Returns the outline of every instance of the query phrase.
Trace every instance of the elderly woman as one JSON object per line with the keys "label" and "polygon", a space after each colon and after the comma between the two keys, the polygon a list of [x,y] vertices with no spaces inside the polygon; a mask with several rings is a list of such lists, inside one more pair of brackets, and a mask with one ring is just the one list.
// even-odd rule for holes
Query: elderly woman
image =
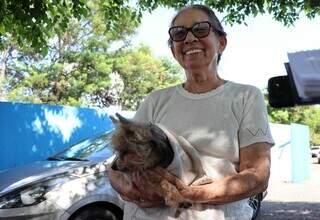
{"label": "elderly woman", "polygon": [[[199,153],[204,161],[210,162],[212,158],[217,158],[223,161],[223,166],[234,169],[234,174],[225,176],[211,183],[199,186],[189,186],[163,169],[157,169],[161,175],[175,185],[183,196],[193,202],[206,205],[214,205],[223,209],[223,219],[247,220],[251,218],[252,211],[247,202],[249,197],[263,191],[267,188],[270,171],[270,149],[273,144],[268,123],[266,109],[261,91],[252,86],[239,84],[222,79],[218,74],[218,63],[227,44],[226,34],[221,24],[211,9],[202,5],[191,5],[179,11],[172,21],[169,30],[170,37],[169,42],[173,56],[184,69],[186,76],[186,82],[176,86],[152,92],[145,100],[135,115],[134,119],[140,121],[158,123],[163,125],[187,139]],[[110,170],[109,175],[112,185],[121,195],[123,199],[136,203],[140,207],[160,207],[164,202],[152,193],[152,189],[147,179],[139,175],[134,175],[133,182],[120,172]]]}

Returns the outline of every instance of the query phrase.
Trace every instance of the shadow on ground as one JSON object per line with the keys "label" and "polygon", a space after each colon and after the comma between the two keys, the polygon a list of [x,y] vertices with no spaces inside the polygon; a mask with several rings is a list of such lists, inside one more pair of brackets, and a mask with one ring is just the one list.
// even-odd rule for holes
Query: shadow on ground
{"label": "shadow on ground", "polygon": [[256,220],[319,220],[320,218],[320,203],[300,202],[280,202],[264,201],[262,204],[261,211],[258,219]]}

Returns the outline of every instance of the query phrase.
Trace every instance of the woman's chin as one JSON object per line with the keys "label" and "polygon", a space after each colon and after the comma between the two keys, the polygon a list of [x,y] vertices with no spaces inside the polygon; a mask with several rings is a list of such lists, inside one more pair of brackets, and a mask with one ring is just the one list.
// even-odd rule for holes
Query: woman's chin
{"label": "woman's chin", "polygon": [[185,64],[185,69],[188,71],[194,71],[204,69],[208,68],[207,67],[207,65],[202,64],[198,62],[189,62]]}

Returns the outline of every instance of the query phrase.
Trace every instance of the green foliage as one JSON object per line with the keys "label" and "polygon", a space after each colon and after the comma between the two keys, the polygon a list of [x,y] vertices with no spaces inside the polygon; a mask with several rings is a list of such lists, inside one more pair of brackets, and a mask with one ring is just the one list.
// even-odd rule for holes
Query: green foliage
{"label": "green foliage", "polygon": [[[31,47],[35,52],[39,52],[46,56],[49,49],[49,39],[55,36],[62,37],[68,29],[72,26],[74,21],[81,21],[95,14],[96,20],[92,20],[95,30],[102,32],[108,32],[111,38],[116,38],[120,35],[116,33],[124,33],[128,25],[132,27],[137,27],[140,21],[141,13],[129,6],[128,0],[121,1],[117,0],[92,0],[88,1],[82,0],[14,0],[1,0],[0,9],[0,50],[3,49],[6,39],[11,38],[23,49]],[[102,19],[96,19],[100,16],[106,22],[102,23],[98,22]]]}
{"label": "green foliage", "polygon": [[320,108],[316,106],[298,106],[291,108],[286,108],[276,109],[269,106],[268,107],[268,111],[269,117],[271,122],[284,124],[297,123],[301,124],[308,125],[310,129],[311,141],[311,145],[320,145]]}
{"label": "green foliage", "polygon": [[4,48],[4,45],[7,38],[12,38],[21,47],[25,48],[32,47],[36,52],[40,52],[45,55],[49,50],[48,45],[49,40],[55,35],[62,36],[72,23],[74,19],[79,20],[86,19],[89,14],[97,13],[104,18],[104,24],[96,24],[93,19],[93,26],[100,31],[107,31],[113,34],[118,32],[122,32],[128,23],[122,21],[130,20],[132,25],[136,27],[140,22],[143,11],[151,11],[161,6],[179,9],[187,4],[198,3],[206,4],[216,11],[226,13],[225,22],[230,24],[237,23],[245,23],[246,16],[253,16],[266,13],[272,14],[275,20],[279,21],[287,25],[293,24],[299,17],[301,13],[305,13],[310,19],[320,14],[320,0],[232,0],[161,0],[138,0],[135,7],[130,6],[131,0],[89,0],[91,1],[79,0],[1,0],[0,9],[0,50]]}
{"label": "green foliage", "polygon": [[120,96],[120,102],[121,106],[125,109],[132,110],[136,110],[143,98],[152,91],[156,89],[164,88],[181,82],[182,72],[180,68],[172,64],[169,60],[165,59],[156,59],[152,54],[149,48],[145,46],[141,46],[140,48],[134,50],[130,49],[120,53],[115,61],[114,69],[121,77],[123,81],[125,86],[123,91]]}
{"label": "green foliage", "polygon": [[52,37],[54,33],[62,34],[67,28],[72,18],[80,19],[82,16],[86,16],[88,9],[83,0],[65,0],[61,1],[53,0],[18,0],[14,1],[10,0],[1,0],[0,9],[0,47],[5,38],[9,36],[14,38],[17,43],[22,47],[26,47],[30,46],[34,48],[38,51],[46,54],[48,50],[47,43],[48,39]]}
{"label": "green foliage", "polygon": [[[10,89],[7,96],[9,100],[37,103],[46,103],[79,106],[93,106],[106,107],[112,104],[116,104],[121,105],[123,109],[136,110],[140,103],[146,95],[155,89],[163,88],[177,83],[181,81],[181,70],[166,59],[161,59],[155,58],[147,47],[142,46],[136,49],[130,49],[118,51],[112,54],[91,50],[87,48],[80,52],[66,52],[61,60],[58,62],[47,64],[35,63],[31,65],[26,65],[22,63],[15,63],[10,66],[11,72],[7,85]],[[124,86],[118,91],[114,92],[116,85],[112,85],[110,78],[111,73],[118,73]],[[91,45],[89,40],[87,45]]]}
{"label": "green foliage", "polygon": [[[38,53],[27,47],[19,47],[19,42],[16,42],[14,37],[6,37],[5,46],[10,55],[6,62],[5,79],[4,86],[7,99],[17,101],[37,103],[46,103],[79,106],[95,106],[104,107],[114,104],[120,105],[125,109],[135,110],[144,97],[152,90],[175,84],[180,81],[181,71],[177,66],[172,65],[169,60],[155,58],[147,47],[143,46],[137,48],[126,49],[129,37],[134,33],[139,21],[139,15],[124,1],[115,1],[91,0],[86,3],[86,18],[80,20],[73,17],[69,18],[69,24],[62,32],[51,33],[48,53]],[[110,48],[115,42],[121,47],[116,50]],[[117,83],[113,82],[116,75],[120,77]]]}
{"label": "green foliage", "polygon": [[245,23],[246,16],[256,16],[259,14],[263,14],[268,13],[272,15],[274,19],[283,23],[286,25],[292,25],[299,17],[301,13],[305,13],[309,18],[313,18],[317,15],[320,15],[320,0],[251,0],[197,0],[177,0],[173,1],[163,0],[140,0],[139,5],[142,10],[146,10],[151,11],[160,6],[169,7],[178,9],[188,4],[198,3],[205,4],[209,6],[213,9],[219,12],[224,12],[227,14],[223,20],[227,23],[231,24],[238,23]]}

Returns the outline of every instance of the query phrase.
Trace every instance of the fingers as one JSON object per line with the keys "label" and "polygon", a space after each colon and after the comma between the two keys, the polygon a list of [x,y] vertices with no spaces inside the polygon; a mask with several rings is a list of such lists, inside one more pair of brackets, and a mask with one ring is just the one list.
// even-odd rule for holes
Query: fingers
{"label": "fingers", "polygon": [[122,173],[117,171],[113,171],[109,170],[108,175],[108,177],[112,187],[118,192],[121,193],[119,192],[123,191],[123,185],[127,185],[129,183],[126,180],[125,174]]}
{"label": "fingers", "polygon": [[119,183],[121,182],[123,184],[131,182],[130,177],[130,176],[120,171],[116,171],[111,169],[109,169],[107,173],[109,179],[111,183],[115,182],[119,182]]}
{"label": "fingers", "polygon": [[134,203],[141,208],[145,208],[154,207],[157,205],[153,203],[140,197],[136,197],[135,199],[130,198],[123,195],[120,195],[123,200],[125,201]]}
{"label": "fingers", "polygon": [[135,184],[138,188],[142,183],[143,185],[143,180],[144,180],[143,176],[138,172],[134,172],[133,174],[132,172],[132,180]]}
{"label": "fingers", "polygon": [[134,183],[132,183],[131,178],[130,176],[122,172],[116,171],[109,171],[108,174],[109,180],[111,184],[111,185],[120,195],[123,200],[131,202],[141,197],[141,194],[139,190],[135,187]]}
{"label": "fingers", "polygon": [[168,180],[170,182],[174,182],[176,178],[175,176],[174,176],[165,169],[161,167],[157,167],[153,170],[164,178]]}
{"label": "fingers", "polygon": [[144,189],[143,185],[144,183],[143,179],[139,173],[140,172],[135,172],[133,173],[132,174],[132,180],[137,189],[141,192],[143,192],[143,187]]}
{"label": "fingers", "polygon": [[125,201],[129,202],[133,202],[133,200],[121,194],[120,193],[120,197]]}
{"label": "fingers", "polygon": [[136,196],[134,200],[125,200],[127,201],[135,203],[138,207],[143,208],[159,207],[159,206],[164,203],[162,202],[162,198],[158,197],[153,191],[153,187],[145,177],[140,173],[134,173],[132,176],[133,183],[135,187],[139,192],[139,196],[137,198]]}
{"label": "fingers", "polygon": [[135,185],[140,192],[141,194],[144,199],[149,201],[150,202],[157,202],[162,199],[161,198],[157,193],[158,191],[155,185],[152,184],[149,180],[148,176],[144,176],[146,175],[139,173],[135,173],[131,176],[133,177],[133,181]]}
{"label": "fingers", "polygon": [[158,207],[164,203],[163,199],[154,193],[154,188],[152,184],[148,181],[148,177],[143,176],[142,174],[137,172],[133,173],[131,177],[126,174],[122,172],[116,171],[109,171],[108,174],[110,182],[113,188],[118,192],[120,196],[123,200],[128,202],[132,202],[136,204],[141,208]]}
{"label": "fingers", "polygon": [[137,201],[135,202],[137,205],[138,206],[141,208],[146,208],[159,207],[164,205],[164,202],[162,201],[155,201],[157,202],[151,201],[149,201],[145,200],[147,201],[141,200],[143,201]]}
{"label": "fingers", "polygon": [[164,178],[169,182],[174,185],[175,185],[178,190],[181,191],[179,190],[184,190],[187,186],[183,181],[173,175],[165,169],[160,167],[156,167],[158,168],[155,168],[155,172],[156,172]]}

